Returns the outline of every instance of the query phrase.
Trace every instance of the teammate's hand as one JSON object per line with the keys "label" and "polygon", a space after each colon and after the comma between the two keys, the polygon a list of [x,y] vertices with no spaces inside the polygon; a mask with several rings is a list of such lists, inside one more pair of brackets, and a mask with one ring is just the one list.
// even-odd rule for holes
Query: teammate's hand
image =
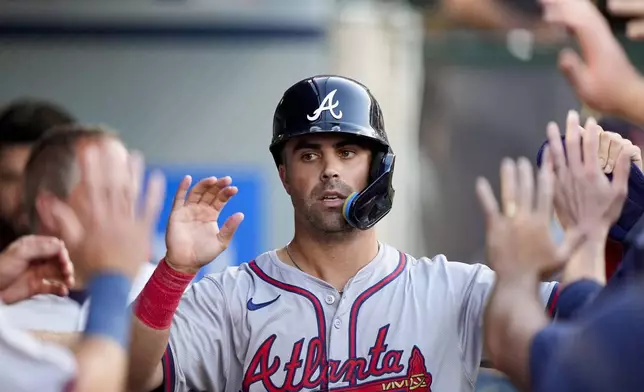
{"label": "teammate's hand", "polygon": [[115,271],[134,278],[149,257],[152,237],[161,208],[165,189],[165,180],[161,173],[153,173],[148,182],[146,195],[140,213],[137,208],[144,170],[143,158],[137,152],[129,156],[129,170],[114,170],[109,152],[92,145],[81,158],[81,180],[87,193],[87,203],[81,212],[75,213],[70,206],[59,200],[54,200],[52,213],[61,232],[61,237],[67,246],[78,271],[82,270],[84,276],[89,277],[97,273],[108,271]]}
{"label": "teammate's hand", "polygon": [[[617,133],[604,130],[600,127],[595,129],[599,132],[599,157],[600,168],[607,174],[612,173],[615,168],[616,163],[623,154],[628,156],[630,162],[641,170],[642,168],[642,156],[641,149],[629,140],[624,138]],[[591,119],[585,126],[586,130],[595,121]]]}
{"label": "teammate's hand", "polygon": [[628,22],[626,24],[626,34],[630,39],[637,40],[644,39],[644,0],[608,0],[608,11],[615,16],[633,18]]}
{"label": "teammate's hand", "polygon": [[10,244],[0,255],[0,299],[8,305],[31,297],[38,294],[52,294],[63,296],[68,294],[68,288],[74,284],[73,268],[66,249],[61,240],[51,237],[30,235],[22,237]]}
{"label": "teammate's hand", "polygon": [[238,192],[237,188],[231,185],[232,181],[230,177],[217,178],[211,177],[201,180],[188,192],[192,180],[190,176],[186,176],[182,181],[176,194],[166,233],[166,245],[167,249],[166,262],[177,271],[194,274],[203,266],[211,262],[227,248],[234,234],[244,217],[242,213],[237,213],[228,218],[220,230],[217,221],[222,210],[228,201]]}
{"label": "teammate's hand", "polygon": [[593,109],[605,113],[626,116],[633,108],[629,106],[642,101],[644,92],[644,81],[630,62],[623,48],[613,35],[607,22],[591,1],[569,0],[541,0],[544,7],[544,17],[546,21],[566,27],[575,35],[580,46],[583,59],[572,49],[564,49],[559,55],[559,66],[581,100]]}
{"label": "teammate's hand", "polygon": [[[628,181],[631,159],[631,151],[609,153],[613,142],[600,144],[602,129],[594,120],[588,121],[584,129],[579,124],[579,115],[574,111],[570,111],[567,118],[565,143],[567,151],[564,151],[558,126],[554,123],[550,123],[547,130],[550,153],[545,165],[553,165],[556,174],[555,205],[558,218],[563,227],[567,229],[573,226],[580,226],[586,233],[597,234],[599,238],[607,235],[610,226],[616,222],[620,215],[628,190]],[[612,182],[607,178],[604,172],[610,163],[613,176]],[[602,155],[607,156],[603,171],[599,160]]]}
{"label": "teammate's hand", "polygon": [[568,230],[562,244],[557,246],[552,237],[550,228],[553,204],[554,175],[550,166],[542,165],[538,177],[538,184],[535,192],[532,166],[526,158],[519,158],[518,163],[506,158],[501,162],[501,199],[503,212],[499,211],[499,206],[488,181],[482,177],[477,180],[477,193],[486,219],[486,244],[487,260],[497,273],[506,277],[530,275],[548,276],[561,268],[583,240],[582,232],[575,230]]}

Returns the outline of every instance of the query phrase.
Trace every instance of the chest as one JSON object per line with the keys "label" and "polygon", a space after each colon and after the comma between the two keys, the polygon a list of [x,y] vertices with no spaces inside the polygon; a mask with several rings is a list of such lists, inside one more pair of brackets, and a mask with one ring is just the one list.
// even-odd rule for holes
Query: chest
{"label": "chest", "polygon": [[361,291],[349,289],[341,295],[334,289],[298,290],[284,290],[277,288],[262,290],[248,300],[244,325],[247,333],[241,352],[246,354],[240,361],[243,366],[242,390],[284,391],[329,389],[344,391],[392,391],[403,390],[430,391],[436,375],[446,369],[460,368],[460,353],[458,348],[457,311],[443,299],[422,297],[402,278],[381,287],[369,287]]}

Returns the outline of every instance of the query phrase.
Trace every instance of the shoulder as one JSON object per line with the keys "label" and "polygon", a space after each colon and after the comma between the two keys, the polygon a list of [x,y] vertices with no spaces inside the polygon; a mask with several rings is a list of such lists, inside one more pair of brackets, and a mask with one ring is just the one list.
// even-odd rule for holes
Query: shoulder
{"label": "shoulder", "polygon": [[409,263],[408,264],[418,272],[450,281],[457,281],[479,279],[494,279],[494,272],[487,266],[480,263],[474,263],[470,264],[462,262],[449,261],[444,254],[439,254],[432,257],[422,257],[418,259],[408,256]]}

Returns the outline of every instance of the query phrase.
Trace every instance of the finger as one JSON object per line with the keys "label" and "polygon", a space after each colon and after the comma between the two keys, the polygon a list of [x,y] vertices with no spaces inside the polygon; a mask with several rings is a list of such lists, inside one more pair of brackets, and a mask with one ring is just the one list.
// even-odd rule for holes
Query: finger
{"label": "finger", "polygon": [[593,116],[589,116],[586,120],[584,126],[585,129],[589,129],[589,128],[594,126],[597,125],[597,121],[596,120]]}
{"label": "finger", "polygon": [[571,109],[568,113],[566,124],[566,137],[565,135],[566,153],[568,166],[572,172],[580,173],[583,166],[582,164],[580,132],[581,128],[579,124],[579,116],[577,112]]}
{"label": "finger", "polygon": [[192,176],[186,175],[180,183],[175,195],[173,203],[173,211],[185,205],[187,192],[190,187],[192,180]]}
{"label": "finger", "polygon": [[498,202],[488,181],[488,180],[482,177],[478,177],[476,181],[476,193],[480,203],[486,222],[488,226],[498,217],[499,213],[499,207]]}
{"label": "finger", "polygon": [[621,154],[618,158],[615,167],[613,171],[613,177],[611,185],[614,190],[616,195],[621,197],[625,197],[628,192],[628,182],[631,166],[630,157],[626,154]]}
{"label": "finger", "polygon": [[629,39],[634,40],[640,40],[644,39],[644,19],[636,19],[638,20],[629,21],[626,26],[626,34]]}
{"label": "finger", "polygon": [[243,220],[244,218],[243,213],[236,213],[229,217],[226,221],[222,227],[217,235],[219,240],[226,248],[232,239],[234,234]]}
{"label": "finger", "polygon": [[106,188],[105,179],[105,174],[100,166],[100,150],[95,146],[90,144],[86,149],[81,158],[81,180],[85,185],[85,189],[87,193],[88,201],[88,205],[93,206],[92,210],[101,213],[105,205],[104,200],[106,196],[104,192]]}
{"label": "finger", "polygon": [[565,152],[563,146],[562,139],[559,128],[556,123],[550,122],[547,127],[548,147],[550,151],[549,155],[553,164],[553,169],[559,173],[561,171],[566,169],[567,165]]}
{"label": "finger", "polygon": [[215,200],[217,196],[222,189],[230,184],[230,177],[222,177],[220,180],[219,178],[215,184],[214,184],[203,193],[199,201],[200,204],[211,205]]}
{"label": "finger", "polygon": [[165,176],[159,171],[154,171],[150,176],[148,183],[144,208],[143,221],[147,228],[154,230],[156,226],[163,204],[166,188]]}
{"label": "finger", "polygon": [[500,173],[501,181],[501,201],[504,214],[509,215],[513,215],[516,209],[517,195],[517,170],[515,162],[507,157],[502,160]]}
{"label": "finger", "polygon": [[544,18],[547,22],[565,26],[568,29],[574,34],[578,41],[585,59],[594,64],[603,54],[602,50],[596,50],[614,39],[609,26],[607,22],[593,3],[589,1],[565,1],[552,0],[548,1],[542,1],[544,8]]}
{"label": "finger", "polygon": [[132,213],[136,212],[136,206],[140,199],[145,169],[145,163],[143,155],[141,152],[135,150],[131,152],[128,160],[130,175],[131,183],[130,192],[131,190],[132,209]]}
{"label": "finger", "polygon": [[644,17],[644,3],[639,1],[627,0],[608,0],[607,7],[611,14],[616,16],[635,17]]}
{"label": "finger", "polygon": [[606,165],[604,169],[604,173],[608,174],[613,172],[617,160],[623,148],[622,138],[617,134],[611,132],[607,132],[609,135],[610,140],[609,149]]}
{"label": "finger", "polygon": [[606,165],[609,155],[609,149],[611,140],[610,136],[610,132],[605,131],[600,134],[599,139],[599,161],[600,167],[602,171],[605,169]]}
{"label": "finger", "polygon": [[55,281],[43,279],[32,286],[32,291],[31,295],[50,294],[62,297],[69,295],[69,290],[67,286],[63,283],[59,281]]}
{"label": "finger", "polygon": [[52,237],[36,235],[29,235],[22,237],[10,245],[10,251],[18,258],[25,260],[32,260],[57,256],[63,246],[59,239]]}
{"label": "finger", "polygon": [[598,148],[599,150],[599,135],[602,129],[596,124],[590,126],[587,128],[583,128],[581,132],[583,151],[583,164],[587,172],[596,172],[599,167]]}
{"label": "finger", "polygon": [[[536,208],[540,216],[548,217],[552,216],[554,192],[554,173],[551,166],[543,165],[538,172],[538,176]],[[544,155],[550,159],[550,149],[548,148],[544,151]]]}
{"label": "finger", "polygon": [[560,245],[559,245],[555,254],[558,261],[562,263],[568,261],[574,252],[582,245],[586,238],[585,233],[577,228],[573,228],[566,231],[563,240]]}
{"label": "finger", "polygon": [[58,257],[60,267],[62,282],[68,287],[73,287],[75,283],[75,279],[73,263],[72,263],[67,249],[64,245]]}
{"label": "finger", "polygon": [[641,170],[642,168],[642,155],[640,147],[631,144],[628,148],[628,153],[631,163],[632,163]]}
{"label": "finger", "polygon": [[216,177],[209,177],[199,181],[188,194],[186,201],[186,203],[198,203],[204,193],[211,187],[216,185],[218,181]]}
{"label": "finger", "polygon": [[534,175],[532,166],[528,159],[524,157],[520,157],[518,160],[518,183],[519,181],[518,190],[518,209],[527,213],[532,212],[534,200]]}
{"label": "finger", "polygon": [[232,183],[232,179],[230,176],[226,176],[219,179],[217,185],[218,190],[214,198],[211,202],[211,206],[220,211],[223,207],[230,197],[234,196],[237,192],[237,187],[229,187]]}
{"label": "finger", "polygon": [[587,65],[577,53],[573,49],[566,48],[559,53],[558,65],[562,73],[578,95],[583,97],[592,77]]}
{"label": "finger", "polygon": [[223,189],[219,192],[215,200],[213,201],[212,206],[216,211],[221,212],[229,200],[238,193],[238,188],[234,186],[230,186]]}
{"label": "finger", "polygon": [[82,240],[85,230],[85,229],[74,211],[69,205],[58,199],[54,198],[51,204],[51,212],[55,225],[58,229],[60,239],[69,246],[75,246]]}

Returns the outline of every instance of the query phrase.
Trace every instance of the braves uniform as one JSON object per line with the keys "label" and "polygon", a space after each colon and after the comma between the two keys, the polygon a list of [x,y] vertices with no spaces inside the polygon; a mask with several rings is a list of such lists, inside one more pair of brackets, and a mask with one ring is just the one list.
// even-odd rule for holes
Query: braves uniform
{"label": "braves uniform", "polygon": [[[165,389],[169,391],[311,391],[315,390],[360,391],[473,391],[482,354],[482,323],[485,303],[493,285],[494,273],[484,265],[448,262],[443,255],[418,260],[381,243],[378,256],[348,282],[341,295],[330,285],[279,260],[275,251],[262,254],[254,261],[207,277],[192,287],[184,297],[174,318],[169,346],[164,357]],[[541,293],[544,303],[554,308],[553,297],[557,283],[542,283]]]}
{"label": "braves uniform", "polygon": [[0,390],[15,392],[62,392],[70,390],[69,387],[73,381],[76,373],[76,363],[72,354],[68,351],[54,345],[41,343],[26,333],[19,330],[9,322],[4,312],[7,306],[1,305],[0,313]]}

